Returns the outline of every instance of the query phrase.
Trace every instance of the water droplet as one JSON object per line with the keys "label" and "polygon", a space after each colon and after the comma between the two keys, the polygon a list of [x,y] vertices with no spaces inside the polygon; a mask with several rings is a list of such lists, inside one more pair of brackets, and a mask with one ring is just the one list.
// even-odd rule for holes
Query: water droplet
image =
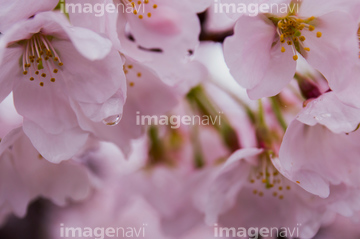
{"label": "water droplet", "polygon": [[331,114],[329,113],[328,113],[321,114],[321,117],[324,118],[330,118],[331,116]]}
{"label": "water droplet", "polygon": [[330,118],[332,115],[329,113],[323,113],[319,115],[314,117],[317,121],[321,121],[327,118]]}
{"label": "water droplet", "polygon": [[115,116],[111,116],[103,120],[103,123],[106,125],[110,126],[114,126],[118,125],[122,118],[122,115],[113,115]]}

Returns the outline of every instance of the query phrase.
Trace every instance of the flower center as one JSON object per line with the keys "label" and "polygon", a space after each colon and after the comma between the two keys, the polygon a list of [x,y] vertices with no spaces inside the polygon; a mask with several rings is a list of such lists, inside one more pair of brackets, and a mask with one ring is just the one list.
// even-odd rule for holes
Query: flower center
{"label": "flower center", "polygon": [[53,47],[48,37],[41,34],[42,33],[38,33],[33,35],[30,39],[25,42],[24,48],[24,52],[22,58],[22,66],[24,75],[29,75],[30,81],[38,81],[40,86],[43,87],[47,79],[53,83],[56,81],[55,76],[59,71],[58,66],[64,66],[59,56]]}
{"label": "flower center", "polygon": [[[305,51],[310,51],[310,48],[305,46],[305,42],[306,38],[303,35],[303,31],[306,30],[312,32],[316,29],[312,23],[315,19],[315,17],[311,17],[306,19],[299,18],[299,17],[291,15],[280,19],[277,23],[277,32],[279,36],[281,44],[288,44],[292,48],[293,54],[293,58],[295,61],[299,59],[297,53],[299,52],[300,54]],[[322,35],[322,32],[317,32],[316,35],[319,39]],[[284,46],[282,45],[281,50],[283,53],[286,51]]]}
{"label": "flower center", "polygon": [[[273,165],[267,153],[266,153],[259,157],[260,163],[258,166],[254,166],[251,170],[249,178],[249,182],[251,183],[254,188],[253,193],[261,197],[266,193],[270,193],[274,197],[276,197],[281,200],[284,199],[284,195],[286,192],[292,190],[288,180],[280,174],[276,168]],[[261,190],[262,187],[265,190]]]}

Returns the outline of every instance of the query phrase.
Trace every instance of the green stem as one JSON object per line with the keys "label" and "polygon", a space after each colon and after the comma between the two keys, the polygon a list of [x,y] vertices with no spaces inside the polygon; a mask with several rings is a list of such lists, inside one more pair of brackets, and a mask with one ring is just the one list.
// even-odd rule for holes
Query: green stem
{"label": "green stem", "polygon": [[258,116],[260,126],[267,128],[266,127],[265,117],[264,110],[262,100],[263,99],[259,99],[258,102],[258,111],[259,109]]}
{"label": "green stem", "polygon": [[[206,93],[202,87],[203,86],[197,86],[190,91],[187,95],[188,100],[195,110],[197,109],[202,114],[215,118],[218,114],[221,111],[217,109],[215,104],[211,101]],[[213,125],[220,133],[221,136],[225,145],[233,152],[239,149],[239,144],[236,131],[232,127],[229,121],[223,116],[221,120],[221,124],[217,124]]]}
{"label": "green stem", "polygon": [[277,97],[275,96],[270,98],[272,104],[272,108],[277,120],[284,131],[286,131],[287,127],[287,125],[285,120],[282,114],[280,104],[279,106],[279,101]]}

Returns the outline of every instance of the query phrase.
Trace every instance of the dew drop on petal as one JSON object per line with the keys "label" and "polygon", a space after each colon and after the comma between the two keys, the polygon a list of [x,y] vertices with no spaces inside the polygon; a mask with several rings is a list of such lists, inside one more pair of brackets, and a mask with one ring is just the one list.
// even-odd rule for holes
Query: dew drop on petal
{"label": "dew drop on petal", "polygon": [[324,118],[330,118],[331,116],[331,114],[327,113],[321,114],[321,117]]}
{"label": "dew drop on petal", "polygon": [[118,125],[122,118],[122,115],[113,115],[115,116],[111,116],[107,118],[102,121],[105,125],[111,126],[115,126]]}

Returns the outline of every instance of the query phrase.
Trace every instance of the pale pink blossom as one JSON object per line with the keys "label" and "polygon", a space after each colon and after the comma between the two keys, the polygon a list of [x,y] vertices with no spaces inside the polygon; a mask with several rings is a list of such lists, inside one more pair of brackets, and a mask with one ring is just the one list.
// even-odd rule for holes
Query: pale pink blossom
{"label": "pale pink blossom", "polygon": [[[356,37],[357,23],[351,14],[336,9],[340,1],[332,1],[325,4],[321,1],[303,0],[299,8],[285,14],[261,14],[255,17],[244,16],[239,18],[235,26],[235,34],[225,40],[224,47],[226,61],[234,78],[248,91],[250,98],[254,99],[276,95],[288,84],[295,74],[296,62],[300,56],[304,57],[314,68],[322,73],[328,81],[330,86],[337,85],[344,74],[351,69],[358,59],[358,42]],[[348,82],[340,83],[349,86]]]}
{"label": "pale pink blossom", "polygon": [[[280,228],[282,227],[294,229],[298,228],[299,235],[295,235],[295,237],[308,238],[312,238],[318,230],[327,217],[335,213],[337,194],[325,201],[307,192],[280,174],[278,170],[279,166],[278,159],[269,159],[269,153],[261,149],[252,148],[237,150],[218,170],[215,174],[207,196],[207,203],[205,204],[206,220],[209,225],[216,223],[221,226],[228,227],[242,227],[246,228],[253,227],[265,227],[269,228],[274,227]],[[356,196],[351,199],[355,200]]]}
{"label": "pale pink blossom", "polygon": [[69,24],[65,16],[58,13],[46,12],[38,14],[34,17],[27,20],[21,21],[12,26],[0,40],[1,72],[0,80],[1,84],[0,100],[4,99],[12,90],[17,111],[24,117],[24,130],[34,145],[45,158],[53,162],[58,162],[71,158],[85,143],[89,133],[81,129],[76,115],[79,111],[92,121],[99,122],[110,117],[121,114],[126,95],[125,77],[122,68],[123,62],[119,54],[112,50],[111,42],[91,31],[83,28],[73,27]]}

